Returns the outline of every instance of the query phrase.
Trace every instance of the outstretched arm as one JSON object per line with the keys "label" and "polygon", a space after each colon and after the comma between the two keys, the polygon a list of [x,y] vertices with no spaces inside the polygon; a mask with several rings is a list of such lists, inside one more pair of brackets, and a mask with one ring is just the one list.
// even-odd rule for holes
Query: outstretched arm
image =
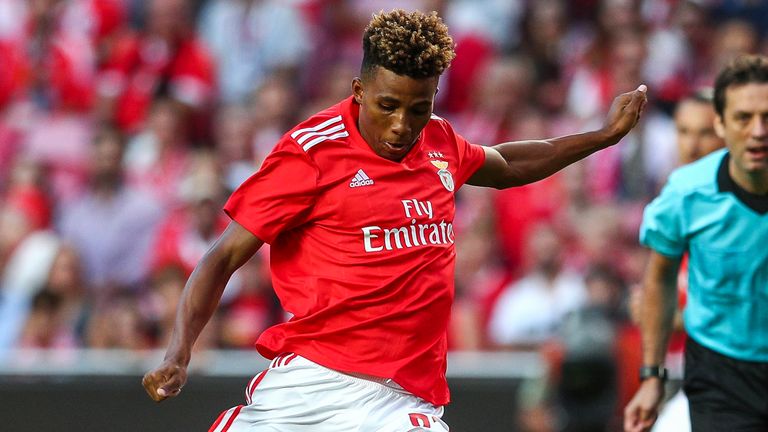
{"label": "outstretched arm", "polygon": [[617,96],[614,100],[603,128],[596,131],[543,140],[535,140],[504,143],[485,148],[486,160],[484,164],[468,181],[471,185],[493,187],[499,189],[523,185],[537,181],[549,176],[570,164],[579,160],[599,150],[615,144],[636,125],[646,102],[646,85],[641,85],[636,90]]}
{"label": "outstretched arm", "polygon": [[178,307],[172,337],[163,362],[156,368],[145,375],[142,382],[145,389],[153,400],[158,401],[177,395],[186,381],[186,370],[190,360],[192,348],[202,330],[209,320],[217,306],[225,286],[233,273],[253,256],[264,243],[236,222],[232,221],[224,232],[197,265],[187,282]]}
{"label": "outstretched arm", "polygon": [[[640,301],[640,324],[643,346],[643,364],[647,366],[662,366],[666,355],[667,347],[672,330],[677,301],[676,286],[680,260],[667,257],[656,252],[652,252],[644,280]],[[637,392],[625,409],[624,428],[626,432],[644,432],[650,430],[658,415],[658,409],[664,394],[664,382],[659,378],[652,377],[644,380]]]}

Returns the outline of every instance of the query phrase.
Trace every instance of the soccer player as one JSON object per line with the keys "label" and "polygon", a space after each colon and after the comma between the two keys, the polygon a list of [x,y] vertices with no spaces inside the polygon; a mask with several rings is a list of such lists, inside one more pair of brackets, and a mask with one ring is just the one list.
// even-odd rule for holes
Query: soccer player
{"label": "soccer player", "polygon": [[768,405],[765,390],[768,385],[768,265],[768,93],[768,57],[744,56],[733,61],[721,71],[715,82],[714,101],[716,114],[715,129],[727,147],[675,171],[659,196],[646,208],[640,234],[641,242],[652,249],[641,302],[641,328],[643,335],[643,366],[640,371],[641,387],[625,409],[625,432],[647,431],[653,425],[664,392],[663,385],[666,375],[663,363],[677,301],[676,283],[681,257],[688,253],[688,291],[684,322],[688,337],[686,344],[684,389],[689,400],[692,431],[768,431]]}
{"label": "soccer player", "polygon": [[526,184],[541,179],[602,148],[615,144],[636,124],[646,100],[645,87],[618,96],[601,130],[547,140],[506,143],[487,148],[468,143],[443,119],[432,114],[438,79],[454,57],[453,42],[438,15],[398,10],[375,15],[364,32],[361,76],[352,81],[352,96],[299,124],[281,139],[258,171],[234,192],[224,207],[232,222],[199,263],[186,284],[174,331],[164,362],[144,376],[143,385],[154,401],[177,395],[185,383],[192,345],[214,310],[228,277],[266,242],[271,245],[271,267],[274,289],[293,319],[266,330],[257,341],[257,351],[273,362],[268,369],[256,375],[246,387],[246,404],[223,412],[211,430],[326,431],[447,431],[440,418],[450,397],[446,380],[446,332],[453,295],[455,191],[465,183],[500,188]]}

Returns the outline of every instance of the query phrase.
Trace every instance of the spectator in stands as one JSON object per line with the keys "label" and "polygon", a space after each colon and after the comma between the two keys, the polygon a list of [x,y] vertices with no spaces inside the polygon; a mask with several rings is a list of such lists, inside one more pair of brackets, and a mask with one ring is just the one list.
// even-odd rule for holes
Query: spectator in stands
{"label": "spectator in stands", "polygon": [[623,235],[622,226],[623,208],[613,203],[607,204],[597,204],[589,206],[577,214],[572,215],[572,222],[576,230],[577,242],[577,248],[571,256],[571,264],[578,268],[585,270],[592,265],[599,265],[621,269],[626,255],[626,248]]}
{"label": "spectator in stands", "polygon": [[[124,300],[128,305],[126,309],[133,305],[137,310],[137,315],[133,315],[118,304],[111,307],[122,311],[124,332],[129,333],[137,342],[144,343],[153,348],[161,347],[167,344],[170,339],[175,319],[177,305],[180,299],[184,284],[188,276],[185,270],[172,262],[167,265],[154,269],[149,284],[148,290],[132,304],[133,298],[128,298]],[[194,351],[226,347],[230,346],[223,342],[218,316],[213,318],[211,327],[205,330],[195,346]],[[92,328],[91,335],[105,343],[111,339],[115,340],[115,334],[98,329]],[[111,319],[107,313],[100,313],[98,318],[107,322]],[[137,321],[130,326],[128,324],[133,320]]]}
{"label": "spectator in stands", "polygon": [[32,298],[42,287],[45,281],[46,274],[44,270],[48,268],[58,245],[58,238],[49,231],[53,209],[53,200],[48,194],[44,171],[37,163],[24,159],[16,159],[9,176],[6,191],[0,198],[0,352],[14,345],[28,313]]}
{"label": "spectator in stands", "polygon": [[[569,228],[562,221],[570,205],[570,198],[567,194],[563,179],[566,171],[573,169],[573,165],[543,180],[519,187],[493,191],[493,205],[492,214],[495,218],[496,233],[495,240],[499,243],[501,256],[511,274],[518,278],[525,269],[528,237],[537,225],[544,223],[556,225],[558,229],[564,232]],[[518,115],[513,139],[529,139],[539,134],[553,135],[542,115],[533,109]]]}
{"label": "spectator in stands", "polygon": [[[59,238],[49,231],[37,231],[26,234],[9,255],[7,260],[0,268],[0,353],[5,353],[9,349],[14,347],[17,343],[32,305],[34,296],[42,290],[45,284],[47,275],[45,269],[50,268],[59,247]],[[9,228],[24,228],[17,223],[25,223],[18,219],[20,214],[10,214],[9,208],[0,209],[0,231]]]}
{"label": "spectator in stands", "polygon": [[33,298],[31,311],[23,329],[19,344],[22,348],[72,348],[82,346],[84,329],[87,322],[89,309],[85,296],[86,290],[81,278],[79,263],[79,259],[73,249],[62,245],[58,250],[48,273],[46,284]]}
{"label": "spectator in stands", "polygon": [[[674,166],[674,147],[670,137],[673,133],[672,124],[667,115],[663,115],[650,106],[647,114],[633,133],[625,137],[619,145],[587,159],[590,175],[587,179],[587,185],[592,200],[597,202],[618,201],[648,201]],[[631,81],[645,81],[645,68],[648,51],[645,31],[640,27],[612,28],[606,32],[605,40],[600,41],[594,49],[595,62],[583,61],[576,69],[568,91],[568,108],[585,124],[589,124],[606,109],[610,92],[631,87]]]}
{"label": "spectator in stands", "polygon": [[87,191],[77,200],[64,208],[60,224],[61,233],[66,240],[72,244],[82,258],[86,283],[94,289],[93,295],[107,295],[114,289],[137,288],[147,275],[150,242],[158,221],[162,215],[161,209],[154,200],[126,183],[122,165],[124,143],[122,136],[117,130],[104,127],[96,133],[92,148],[91,171]]}
{"label": "spectator in stands", "polygon": [[482,70],[483,79],[475,82],[469,105],[465,111],[455,117],[454,121],[468,139],[481,143],[491,143],[510,139],[514,134],[515,122],[520,114],[526,112],[531,108],[530,103],[531,91],[533,83],[533,72],[532,65],[527,58],[519,56],[513,57],[503,57],[497,56],[489,60],[486,67]]}
{"label": "spectator in stands", "polygon": [[501,2],[493,0],[455,0],[448,2],[440,2],[445,11],[446,21],[452,30],[456,46],[457,56],[441,82],[444,89],[437,97],[438,109],[446,116],[458,115],[470,109],[473,102],[473,93],[477,91],[475,83],[482,82],[480,78],[487,70],[488,65],[494,61],[496,56],[507,52],[520,41],[516,31],[522,2]]}
{"label": "spectator in stands", "polygon": [[151,268],[155,272],[169,266],[181,267],[188,278],[197,263],[227,226],[229,220],[220,209],[225,199],[221,174],[217,163],[212,154],[198,154],[179,186],[179,192],[183,205],[173,211],[161,222],[157,231],[153,237],[152,246],[149,252],[151,259]]}
{"label": "spectator in stands", "polygon": [[263,83],[266,78],[272,75],[294,78],[303,65],[304,56],[309,50],[308,31],[302,17],[292,4],[276,0],[211,0],[202,13],[199,27],[201,35],[215,56],[221,101],[226,103],[245,102],[251,93]]}
{"label": "spectator in stands", "polygon": [[271,150],[273,146],[285,132],[291,128],[297,114],[294,109],[297,103],[296,99],[295,86],[287,79],[277,76],[273,76],[266,79],[260,87],[256,89],[250,101],[249,107],[253,124],[252,146],[257,165],[261,166],[261,161]]}
{"label": "spectator in stands", "polygon": [[759,47],[759,39],[758,32],[749,21],[733,19],[722,23],[718,26],[714,39],[711,68],[707,77],[710,81],[716,73],[737,57],[744,54],[757,54]]}
{"label": "spectator in stands", "polygon": [[192,118],[188,124],[195,136],[205,136],[207,124],[203,116],[213,103],[215,95],[215,66],[208,51],[195,36],[191,20],[188,0],[150,0],[147,9],[146,27],[142,32],[126,34],[116,41],[111,57],[107,59],[104,70],[99,79],[98,91],[100,98],[97,114],[104,120],[113,120],[123,131],[134,133],[141,127],[154,100],[158,97],[167,97],[179,103]]}
{"label": "spectator in stands", "polygon": [[123,292],[106,299],[96,305],[85,332],[85,336],[88,347],[96,349],[111,349],[144,350],[151,347],[151,339],[148,324],[143,318],[139,311],[139,304],[136,296]]}
{"label": "spectator in stands", "polygon": [[242,104],[227,104],[218,109],[213,131],[213,139],[216,156],[222,167],[224,184],[228,192],[232,191],[257,170],[262,155],[257,157],[252,145],[253,127],[253,122],[249,115],[250,111]]}
{"label": "spectator in stands", "polygon": [[[106,41],[116,33],[123,22],[120,3],[94,0],[5,0],[1,8],[3,17],[0,21],[0,90],[0,110],[11,129],[22,136],[14,137],[17,153],[36,160],[50,168],[52,186],[56,194],[66,200],[76,194],[83,181],[91,126],[89,120],[93,105],[95,81],[99,64],[99,50],[107,51]],[[0,147],[7,145],[6,137],[0,137]]]}
{"label": "spectator in stands", "polygon": [[56,348],[71,347],[71,345],[57,340],[57,334],[62,324],[60,319],[61,309],[61,298],[57,295],[47,290],[43,290],[36,293],[32,299],[31,307],[18,346],[21,348]]}
{"label": "spectator in stands", "polygon": [[149,324],[152,347],[161,347],[168,343],[172,331],[176,308],[180,299],[184,284],[188,275],[187,271],[175,263],[168,263],[153,270],[148,291],[141,300],[140,304],[144,319]]}
{"label": "spectator in stands", "polygon": [[583,277],[563,265],[563,241],[551,226],[541,225],[532,231],[528,240],[530,264],[529,271],[520,279],[508,285],[498,299],[492,311],[488,330],[491,342],[498,347],[517,349],[536,349],[555,336],[557,330],[565,316],[583,305],[587,299]]}
{"label": "spectator in stands", "polygon": [[[555,125],[563,120],[556,118],[564,114],[567,91],[566,75],[569,67],[578,57],[579,50],[573,26],[569,27],[568,22],[569,17],[568,6],[563,0],[546,0],[527,3],[521,29],[522,42],[520,48],[531,61],[535,71],[535,85],[538,103],[544,111],[548,113],[548,120]],[[562,127],[566,130],[573,130],[572,125]]]}
{"label": "spectator in stands", "polygon": [[[138,300],[135,304],[138,310],[138,323],[135,328],[136,338],[154,348],[164,346],[170,339],[175,319],[177,305],[180,299],[183,288],[188,275],[184,269],[170,262],[168,265],[155,269],[152,274],[148,289]],[[195,346],[195,351],[200,350],[219,348],[228,345],[222,342],[218,316],[213,318],[211,327],[205,330]],[[91,329],[92,336],[104,340],[114,337],[98,329]],[[102,320],[109,320],[105,313],[99,314]]]}
{"label": "spectator in stands", "polygon": [[682,165],[690,163],[724,146],[722,139],[717,136],[714,128],[715,114],[712,104],[712,89],[705,89],[681,100],[674,113],[674,117],[677,133],[678,165]]}
{"label": "spectator in stands", "polygon": [[[362,21],[354,9],[357,2],[346,0],[304,0],[303,4],[304,14],[310,34],[311,47],[305,60],[305,72],[301,78],[300,85],[301,91],[312,99],[317,99],[323,96],[324,89],[318,84],[330,80],[333,74],[339,70],[346,71],[343,75],[348,76],[350,71],[357,72],[361,60],[359,35],[372,12],[367,14]],[[348,79],[345,84],[346,96],[349,90]],[[306,107],[308,113],[318,112]],[[318,108],[323,109],[329,105],[325,104]],[[372,5],[368,2],[364,2],[368,8]]]}
{"label": "spectator in stands", "polygon": [[484,188],[467,188],[459,191],[457,201],[461,202],[454,219],[454,228],[463,241],[456,243],[455,292],[448,332],[449,350],[477,350],[487,347],[487,339],[485,333],[488,312],[487,303],[506,280],[507,274],[498,246],[492,201],[496,191],[491,191]]}
{"label": "spectator in stands", "polygon": [[86,22],[82,16],[77,20],[69,19],[75,3],[62,0],[6,0],[3,10],[5,18],[0,25],[0,45],[4,46],[0,52],[3,68],[11,72],[0,84],[0,102],[10,102],[16,97],[24,98],[43,110],[70,110],[86,112],[91,108],[93,99],[92,89],[97,65],[95,39],[90,36]]}
{"label": "spectator in stands", "polygon": [[237,275],[241,283],[237,293],[219,314],[219,328],[218,343],[223,347],[242,349],[252,348],[261,333],[269,327],[284,321],[289,317],[282,309],[280,303],[272,288],[268,259],[268,254],[260,252],[238,270]]}
{"label": "spectator in stands", "polygon": [[616,430],[620,421],[618,399],[618,385],[621,378],[617,373],[617,354],[616,347],[618,331],[625,319],[624,301],[626,293],[624,283],[616,271],[608,267],[597,265],[589,268],[585,275],[586,299],[585,303],[565,316],[554,340],[542,349],[545,365],[543,378],[523,380],[520,390],[521,403],[518,420],[522,429],[529,432],[592,432]]}
{"label": "spectator in stands", "polygon": [[179,195],[182,179],[190,167],[190,148],[185,131],[183,109],[178,102],[168,98],[159,98],[154,100],[143,129],[128,142],[125,154],[126,181],[132,186],[153,197],[166,209],[172,209],[180,204]]}
{"label": "spectator in stands", "polygon": [[557,404],[563,411],[566,427],[562,430],[572,432],[582,431],[586,432],[615,430],[619,428],[621,408],[618,404],[618,385],[616,339],[619,327],[626,321],[626,313],[623,307],[626,294],[624,282],[614,268],[597,265],[590,268],[585,275],[587,298],[586,303],[566,316],[558,333],[562,359],[555,386]]}

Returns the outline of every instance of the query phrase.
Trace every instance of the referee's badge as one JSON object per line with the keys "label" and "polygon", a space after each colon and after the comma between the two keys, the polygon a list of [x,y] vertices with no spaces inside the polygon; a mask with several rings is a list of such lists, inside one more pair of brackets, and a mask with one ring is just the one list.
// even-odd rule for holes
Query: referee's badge
{"label": "referee's badge", "polygon": [[430,162],[436,167],[438,168],[437,174],[438,174],[442,183],[447,190],[453,192],[455,185],[451,172],[447,169],[449,164],[447,161],[439,161],[431,160]]}

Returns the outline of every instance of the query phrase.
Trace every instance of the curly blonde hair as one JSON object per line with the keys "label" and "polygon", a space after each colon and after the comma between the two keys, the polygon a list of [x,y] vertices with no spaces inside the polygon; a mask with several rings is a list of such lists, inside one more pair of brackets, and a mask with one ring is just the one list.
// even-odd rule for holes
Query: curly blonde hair
{"label": "curly blonde hair", "polygon": [[419,79],[439,76],[448,67],[455,56],[453,39],[448,33],[448,29],[436,12],[426,14],[418,11],[409,12],[399,9],[386,13],[382,11],[374,15],[364,32],[363,39],[363,60],[361,70],[363,76],[369,75],[378,65],[397,74]]}

